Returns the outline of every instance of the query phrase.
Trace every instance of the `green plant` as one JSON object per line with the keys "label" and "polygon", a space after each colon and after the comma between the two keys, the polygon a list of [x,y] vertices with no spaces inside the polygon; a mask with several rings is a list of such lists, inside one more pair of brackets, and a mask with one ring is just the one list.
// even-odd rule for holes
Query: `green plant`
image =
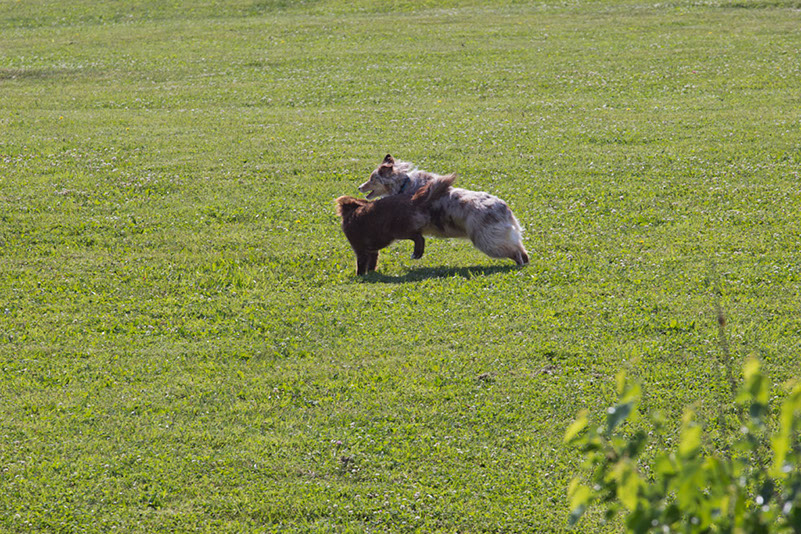
{"label": "green plant", "polygon": [[[744,367],[744,383],[737,397],[742,423],[739,434],[729,448],[706,453],[703,446],[704,435],[692,409],[685,410],[677,451],[658,453],[650,463],[641,460],[649,437],[644,429],[638,429],[624,437],[619,432],[622,423],[635,415],[641,387],[627,379],[623,372],[618,377],[619,404],[608,409],[605,424],[599,427],[592,425],[586,411],[566,431],[565,442],[579,446],[585,457],[584,468],[590,473],[588,486],[582,483],[582,477],[574,477],[570,484],[571,524],[575,524],[590,506],[597,504],[605,508],[607,521],[623,509],[627,531],[632,532],[801,532],[801,443],[798,438],[801,427],[801,384],[795,384],[781,406],[777,429],[768,429],[769,381],[761,371],[757,360],[749,360]],[[650,420],[657,427],[663,426],[660,418],[651,416]],[[764,459],[766,450],[773,456],[771,460]]]}

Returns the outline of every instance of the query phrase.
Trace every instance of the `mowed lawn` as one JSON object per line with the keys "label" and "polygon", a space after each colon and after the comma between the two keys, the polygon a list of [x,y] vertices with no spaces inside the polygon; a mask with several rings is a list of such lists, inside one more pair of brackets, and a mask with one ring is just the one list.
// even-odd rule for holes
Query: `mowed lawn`
{"label": "mowed lawn", "polygon": [[[568,530],[567,484],[581,462],[578,452],[561,445],[565,428],[584,407],[599,421],[615,396],[615,375],[622,369],[643,383],[643,409],[661,411],[669,422],[649,452],[673,446],[683,407],[693,406],[710,429],[709,450],[721,447],[715,421],[731,406],[725,364],[737,373],[746,356],[759,356],[779,398],[787,381],[801,372],[801,4],[796,1],[380,1],[79,1],[0,1],[0,531],[40,532],[551,532]],[[498,194],[523,223],[531,264],[524,268],[484,256],[467,241],[429,239],[423,260],[411,260],[412,243],[403,241],[382,252],[377,274],[359,279],[332,200],[356,190],[387,153],[432,172],[458,172],[457,186]],[[596,514],[585,518],[578,532],[618,531]],[[715,309],[724,311],[731,362],[724,362]]]}

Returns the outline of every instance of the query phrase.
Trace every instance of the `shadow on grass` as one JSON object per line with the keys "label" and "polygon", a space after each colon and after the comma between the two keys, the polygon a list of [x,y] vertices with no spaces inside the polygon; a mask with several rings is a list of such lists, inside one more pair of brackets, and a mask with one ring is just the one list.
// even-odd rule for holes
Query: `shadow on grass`
{"label": "shadow on grass", "polygon": [[426,279],[437,278],[460,277],[466,279],[470,279],[477,276],[482,276],[519,270],[521,268],[516,265],[504,265],[500,266],[477,266],[452,268],[442,267],[426,267],[413,269],[405,274],[397,276],[393,276],[385,275],[379,272],[374,272],[367,275],[362,278],[363,282],[368,283],[403,283],[421,281]]}

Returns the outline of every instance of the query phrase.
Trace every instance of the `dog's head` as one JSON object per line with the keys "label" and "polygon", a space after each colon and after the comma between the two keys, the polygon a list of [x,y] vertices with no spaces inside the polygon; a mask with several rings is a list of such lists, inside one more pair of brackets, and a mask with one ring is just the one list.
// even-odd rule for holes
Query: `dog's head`
{"label": "dog's head", "polygon": [[359,186],[359,191],[367,194],[366,198],[371,199],[377,197],[389,195],[396,193],[397,186],[404,180],[406,174],[396,167],[395,160],[391,155],[387,154],[382,163],[377,169],[372,172],[368,180]]}

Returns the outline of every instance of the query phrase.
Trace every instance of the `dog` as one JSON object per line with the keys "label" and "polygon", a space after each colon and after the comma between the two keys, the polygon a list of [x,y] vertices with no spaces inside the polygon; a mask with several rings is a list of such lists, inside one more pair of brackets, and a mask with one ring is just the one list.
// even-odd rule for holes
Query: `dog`
{"label": "dog", "polygon": [[[451,187],[446,194],[433,201],[429,209],[430,221],[423,229],[423,234],[444,237],[469,238],[477,249],[494,258],[509,258],[521,266],[529,263],[529,256],[522,243],[522,228],[509,207],[503,200],[487,193]],[[397,161],[389,153],[378,168],[372,172],[368,180],[359,187],[359,191],[366,194],[367,199],[378,197],[390,198],[412,195],[428,184],[440,179],[440,175],[416,169],[412,163]]]}
{"label": "dog", "polygon": [[455,179],[455,174],[433,178],[411,195],[394,195],[374,201],[348,196],[342,196],[336,199],[337,213],[342,218],[342,228],[357,258],[356,275],[363,275],[376,270],[379,250],[389,246],[394,240],[407,239],[414,241],[413,260],[423,257],[425,242],[421,230],[431,222],[429,210],[432,203],[439,199],[448,192]]}

